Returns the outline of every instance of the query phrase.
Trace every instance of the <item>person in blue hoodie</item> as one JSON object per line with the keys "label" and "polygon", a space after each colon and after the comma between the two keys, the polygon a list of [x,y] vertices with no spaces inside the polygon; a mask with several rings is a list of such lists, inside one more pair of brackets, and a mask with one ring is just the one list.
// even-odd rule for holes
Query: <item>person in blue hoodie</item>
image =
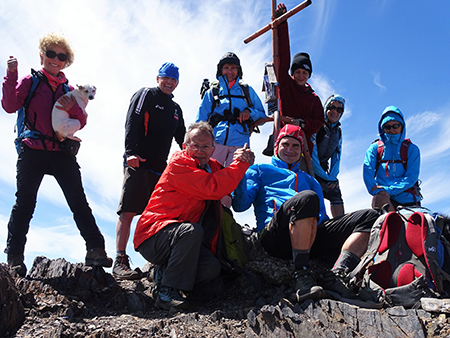
{"label": "person in blue hoodie", "polygon": [[[359,210],[330,220],[326,213],[321,187],[314,178],[300,169],[300,161],[306,140],[303,132],[299,126],[287,124],[281,130],[275,143],[271,164],[254,164],[249,168],[233,194],[232,207],[237,212],[247,211],[253,204],[261,245],[270,256],[293,261],[295,268],[294,278],[297,301],[300,302],[306,299],[317,299],[325,296],[324,289],[336,292],[341,296],[348,297],[351,293],[342,282],[346,275],[356,267],[367,247],[371,227],[380,214],[372,209]],[[310,259],[329,254],[340,255],[330,272],[321,278],[319,286],[309,264]]]}
{"label": "person in blue hoodie", "polygon": [[[226,167],[232,162],[234,153],[238,149],[243,147],[247,143],[250,147],[250,135],[257,120],[257,124],[263,124],[267,117],[260,99],[252,87],[242,81],[243,73],[239,58],[233,52],[228,52],[223,55],[218,64],[216,76],[219,88],[216,94],[213,88],[209,89],[204,96],[198,111],[195,122],[206,121],[210,123],[213,128],[215,139],[215,150],[212,157]],[[225,206],[230,207],[231,203],[231,198],[227,195],[222,201]]]}
{"label": "person in blue hoodie", "polygon": [[373,196],[372,203],[372,208],[382,208],[385,204],[389,204],[389,211],[393,211],[399,206],[420,206],[420,202],[422,198],[417,183],[419,178],[420,168],[420,151],[418,147],[405,138],[406,134],[406,126],[403,114],[397,106],[388,106],[383,112],[378,124],[378,128],[380,140],[372,143],[366,152],[363,167],[363,174],[364,182],[369,193]]}
{"label": "person in blue hoodie", "polygon": [[324,197],[330,201],[330,208],[333,218],[344,214],[344,204],[337,176],[339,175],[342,146],[342,133],[339,120],[340,120],[344,111],[345,104],[345,100],[341,95],[333,94],[325,101],[324,110],[325,123],[321,128],[318,133],[312,136],[312,140],[315,145],[312,152],[312,164],[316,180],[320,183]]}

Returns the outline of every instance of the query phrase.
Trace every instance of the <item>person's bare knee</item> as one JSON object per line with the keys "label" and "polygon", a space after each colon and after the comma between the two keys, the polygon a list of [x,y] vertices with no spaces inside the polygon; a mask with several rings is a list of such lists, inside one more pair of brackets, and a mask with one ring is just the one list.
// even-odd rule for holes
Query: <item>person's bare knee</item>
{"label": "person's bare knee", "polygon": [[370,233],[368,232],[355,232],[350,235],[344,243],[342,247],[342,251],[346,250],[351,252],[360,257],[366,252],[370,235]]}

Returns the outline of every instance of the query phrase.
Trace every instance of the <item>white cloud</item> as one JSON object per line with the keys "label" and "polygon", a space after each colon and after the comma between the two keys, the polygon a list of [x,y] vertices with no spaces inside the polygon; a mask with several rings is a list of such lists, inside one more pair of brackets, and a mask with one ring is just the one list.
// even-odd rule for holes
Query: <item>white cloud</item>
{"label": "white cloud", "polygon": [[407,126],[408,136],[412,136],[416,135],[420,133],[429,133],[431,127],[438,123],[438,122],[442,120],[442,116],[435,112],[425,111],[427,112],[420,113],[407,118],[405,122]]}
{"label": "white cloud", "polygon": [[373,77],[373,83],[383,91],[384,91],[388,88],[381,83],[381,73],[378,71],[372,71],[371,73]]}

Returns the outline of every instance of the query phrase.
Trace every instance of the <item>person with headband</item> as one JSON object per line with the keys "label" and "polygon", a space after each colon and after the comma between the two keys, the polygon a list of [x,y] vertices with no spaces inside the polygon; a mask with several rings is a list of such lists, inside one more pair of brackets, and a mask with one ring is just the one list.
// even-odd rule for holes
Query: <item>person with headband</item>
{"label": "person with headband", "polygon": [[[326,213],[321,187],[313,177],[301,170],[299,162],[303,152],[305,136],[300,127],[288,124],[281,129],[275,144],[271,164],[254,164],[249,168],[233,194],[233,209],[237,212],[246,211],[253,205],[261,245],[269,255],[286,260],[292,260],[295,268],[293,285],[296,301],[301,302],[306,299],[317,299],[325,297],[327,290],[346,298],[352,295],[344,282],[346,275],[358,265],[360,258],[366,251],[371,227],[380,214],[372,209],[359,210],[330,220]],[[318,278],[310,265],[310,259],[334,254],[337,259],[332,269]]]}
{"label": "person with headband", "polygon": [[339,173],[342,148],[342,133],[339,120],[341,119],[345,106],[345,100],[341,95],[333,94],[325,101],[324,113],[325,123],[321,128],[317,134],[313,135],[312,140],[315,145],[312,152],[312,164],[316,180],[320,183],[323,192],[324,198],[330,201],[330,207],[333,218],[344,214],[344,205],[338,179],[337,177]]}
{"label": "person with headband", "polygon": [[372,143],[366,152],[363,167],[363,176],[364,182],[369,193],[373,196],[372,201],[372,207],[379,209],[388,204],[389,206],[388,211],[394,211],[399,206],[420,206],[422,198],[418,184],[420,169],[420,151],[417,145],[413,144],[409,139],[406,139],[406,126],[403,114],[397,106],[387,106],[383,112],[378,123],[378,130],[380,139]]}

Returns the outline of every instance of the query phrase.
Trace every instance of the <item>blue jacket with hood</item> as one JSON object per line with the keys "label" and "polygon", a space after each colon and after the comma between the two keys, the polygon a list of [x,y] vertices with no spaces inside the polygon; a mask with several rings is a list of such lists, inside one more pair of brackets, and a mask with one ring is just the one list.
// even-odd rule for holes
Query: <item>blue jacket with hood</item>
{"label": "blue jacket with hood", "polygon": [[250,208],[253,203],[257,226],[257,231],[260,232],[271,220],[274,214],[281,206],[286,201],[299,192],[306,190],[312,190],[318,195],[320,202],[320,209],[318,225],[329,218],[326,213],[322,191],[318,182],[311,176],[301,170],[298,161],[290,166],[279,158],[273,155],[271,164],[255,164],[250,167],[232,195],[233,199],[232,205],[234,210],[238,212],[242,212]]}
{"label": "blue jacket with hood", "polygon": [[[239,77],[230,89],[227,80],[223,75],[217,77],[220,85],[219,95],[221,97],[219,106],[214,108],[213,114],[219,114],[223,116],[225,111],[228,110],[232,113],[236,107],[240,112],[246,108],[250,109],[250,116],[254,121],[266,117],[264,108],[259,97],[250,85],[249,90],[250,99],[253,105],[252,107],[248,107],[245,99],[238,97],[229,97],[229,95],[236,96],[245,96],[239,84]],[[220,121],[214,128],[215,142],[227,146],[242,146],[246,143],[250,144],[250,131],[248,126],[244,126],[238,122],[233,124],[228,121]],[[203,121],[207,121],[211,114],[214,101],[211,88],[205,95],[197,113],[195,122]]]}
{"label": "blue jacket with hood", "polygon": [[[366,152],[363,168],[363,174],[364,182],[369,193],[374,196],[382,190],[387,191],[392,199],[400,204],[411,203],[415,202],[415,196],[410,193],[404,191],[414,186],[419,177],[420,169],[420,150],[416,145],[411,143],[408,149],[407,169],[405,169],[402,163],[398,163],[382,162],[376,173],[377,155],[378,147],[377,142],[373,142]],[[388,106],[383,112],[378,124],[379,135],[385,146],[382,158],[382,160],[401,160],[400,151],[401,146],[406,134],[406,127],[403,114],[396,106]],[[391,135],[387,134],[383,131],[382,124],[383,119],[390,113],[394,113],[398,115],[403,125],[403,129],[401,133],[396,135]],[[381,186],[383,189],[370,190],[376,185]]]}

